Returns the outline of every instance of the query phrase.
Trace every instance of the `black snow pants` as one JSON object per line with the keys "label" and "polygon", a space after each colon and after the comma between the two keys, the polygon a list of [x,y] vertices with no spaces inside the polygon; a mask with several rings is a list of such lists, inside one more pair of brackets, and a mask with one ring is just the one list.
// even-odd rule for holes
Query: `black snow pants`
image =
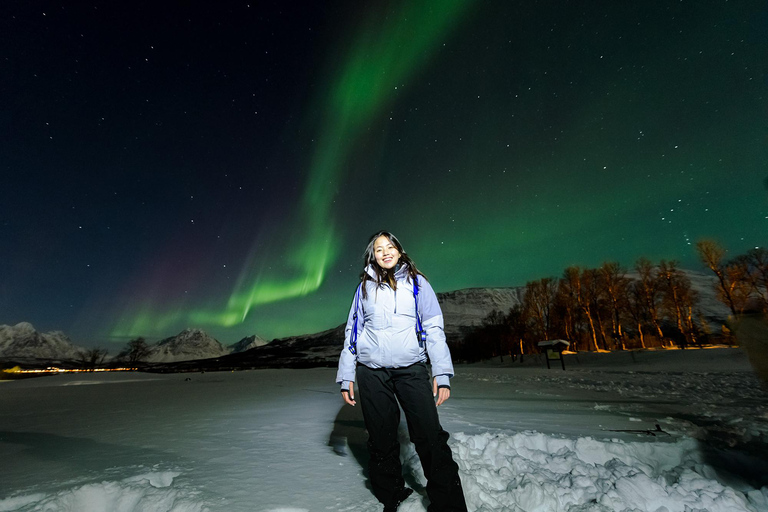
{"label": "black snow pants", "polygon": [[431,503],[427,512],[467,511],[457,467],[447,442],[449,435],[440,425],[431,385],[429,373],[424,363],[418,363],[408,367],[372,369],[361,364],[357,366],[356,380],[366,428],[369,434],[368,447],[370,455],[369,474],[374,495],[385,506],[392,505],[396,495],[405,486],[399,454],[400,450],[397,433],[400,420],[399,403],[405,413],[410,439],[413,443],[421,462],[423,471],[428,481],[426,489]]}

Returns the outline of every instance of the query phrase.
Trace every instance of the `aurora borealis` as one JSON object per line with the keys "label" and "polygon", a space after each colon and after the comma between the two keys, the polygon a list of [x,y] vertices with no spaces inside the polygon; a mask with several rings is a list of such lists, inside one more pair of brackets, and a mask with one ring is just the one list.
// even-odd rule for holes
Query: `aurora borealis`
{"label": "aurora borealis", "polygon": [[11,2],[2,11],[0,151],[3,185],[0,224],[0,325],[28,321],[41,330],[63,330],[77,343],[119,346],[132,337],[161,338],[187,327],[201,327],[226,344],[255,333],[265,338],[319,331],[342,323],[351,299],[368,235],[382,228],[395,232],[438,291],[477,286],[512,286],[560,272],[570,264],[593,266],[612,259],[631,266],[637,257],[677,259],[687,268],[700,268],[692,245],[702,237],[714,237],[736,254],[765,244],[768,231],[766,68],[768,60],[768,9],[762,1],[650,2],[629,6],[607,1],[595,4],[418,0],[405,2],[224,3],[158,7],[154,4],[66,6],[50,3]]}

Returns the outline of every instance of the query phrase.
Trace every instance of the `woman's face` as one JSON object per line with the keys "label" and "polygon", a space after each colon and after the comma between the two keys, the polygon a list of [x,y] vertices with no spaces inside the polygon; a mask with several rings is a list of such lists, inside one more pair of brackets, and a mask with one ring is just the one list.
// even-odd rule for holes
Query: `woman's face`
{"label": "woman's face", "polygon": [[382,235],[375,240],[373,249],[375,257],[377,263],[382,269],[389,270],[395,267],[399,260],[400,254],[395,246],[387,237]]}

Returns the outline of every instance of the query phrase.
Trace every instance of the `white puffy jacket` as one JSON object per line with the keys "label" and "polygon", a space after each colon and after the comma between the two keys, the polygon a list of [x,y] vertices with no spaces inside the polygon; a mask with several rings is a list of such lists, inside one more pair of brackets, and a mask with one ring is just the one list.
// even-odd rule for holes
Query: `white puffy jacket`
{"label": "white puffy jacket", "polygon": [[[449,349],[446,342],[442,312],[433,289],[423,276],[418,276],[418,305],[423,328],[427,334],[426,343],[420,348],[416,328],[416,310],[412,283],[405,264],[394,273],[398,288],[394,290],[388,285],[377,288],[375,282],[366,281],[366,297],[362,298],[362,290],[356,290],[360,295],[357,301],[357,328],[356,355],[349,350],[354,323],[355,302],[353,298],[346,326],[344,347],[341,353],[336,381],[346,390],[355,379],[355,367],[358,362],[372,368],[399,368],[426,361],[428,354],[432,367],[432,373],[437,379],[439,386],[447,386],[454,372]],[[374,270],[369,266],[366,271],[375,278]]]}

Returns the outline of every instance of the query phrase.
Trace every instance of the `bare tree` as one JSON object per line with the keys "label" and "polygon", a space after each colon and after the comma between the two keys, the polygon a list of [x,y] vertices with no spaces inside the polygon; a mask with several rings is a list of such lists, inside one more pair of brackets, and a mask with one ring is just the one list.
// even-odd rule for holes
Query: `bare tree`
{"label": "bare tree", "polygon": [[589,274],[586,269],[583,270],[576,266],[570,266],[564,270],[562,281],[562,285],[567,292],[572,298],[574,302],[587,319],[591,333],[592,347],[594,351],[598,351],[597,338],[592,311],[592,305],[588,287],[584,282],[584,278]]}
{"label": "bare tree", "polygon": [[661,342],[663,343],[664,336],[659,319],[658,307],[661,300],[661,293],[657,270],[649,260],[641,257],[636,261],[635,268],[639,275],[639,291],[646,313],[652,324]]}
{"label": "bare tree", "polygon": [[637,328],[640,341],[641,348],[646,348],[644,336],[644,326],[650,322],[650,316],[645,301],[643,286],[640,280],[632,280],[628,286],[627,309],[634,323]]}
{"label": "bare tree", "polygon": [[747,254],[736,258],[735,263],[742,266],[744,274],[750,285],[752,294],[758,299],[764,312],[768,313],[768,250],[761,248],[756,248],[747,252]]}
{"label": "bare tree", "polygon": [[475,326],[466,326],[462,328],[462,338],[460,342],[453,345],[451,351],[458,360],[469,361],[475,361],[499,356],[502,362],[504,354],[513,354],[513,348],[511,327],[508,320],[508,316],[497,310],[493,310],[484,317],[480,324]]}
{"label": "bare tree", "polygon": [[482,323],[487,335],[487,341],[490,346],[491,356],[500,356],[500,362],[503,362],[503,355],[510,352],[507,347],[507,343],[509,340],[509,326],[506,321],[506,317],[500,310],[493,310],[485,317]]}
{"label": "bare tree", "polygon": [[143,337],[139,337],[129,342],[124,350],[120,353],[118,357],[125,359],[132,363],[135,363],[147,359],[151,352],[150,346],[148,345]]}
{"label": "bare tree", "polygon": [[535,335],[544,340],[550,339],[551,332],[552,312],[557,292],[557,283],[555,279],[549,278],[545,278],[527,283],[523,303],[525,309],[532,321]]}
{"label": "bare tree", "polygon": [[626,276],[626,269],[622,267],[616,262],[605,262],[599,269],[603,291],[605,296],[609,302],[611,313],[612,338],[615,344],[623,349],[625,348],[621,320],[622,312],[626,310],[629,280]]}
{"label": "bare tree", "polygon": [[695,326],[693,322],[693,309],[696,299],[696,294],[692,288],[690,280],[678,266],[678,262],[662,260],[659,265],[659,278],[662,284],[663,298],[662,304],[666,312],[675,322],[677,328],[684,338],[684,345],[695,341]]}
{"label": "bare tree", "polygon": [[566,279],[567,270],[563,277],[558,280],[554,307],[555,315],[555,330],[559,332],[564,339],[571,341],[571,348],[577,351],[581,342],[587,339],[587,323],[577,300],[572,280]]}
{"label": "bare tree", "polygon": [[93,369],[102,364],[104,360],[108,353],[107,349],[96,348],[91,349],[79,352],[80,360],[85,368]]}
{"label": "bare tree", "polygon": [[742,312],[748,298],[749,293],[746,289],[748,282],[746,269],[737,263],[731,264],[724,264],[726,250],[711,238],[697,241],[696,248],[702,262],[716,275],[719,284],[718,293],[720,300],[728,306],[734,316]]}
{"label": "bare tree", "polygon": [[606,316],[610,316],[607,305],[608,301],[604,291],[604,286],[602,282],[602,276],[599,269],[586,269],[581,273],[582,289],[590,306],[590,314],[596,324],[596,332],[599,336],[602,347],[605,351],[609,349],[606,337],[603,320]]}
{"label": "bare tree", "polygon": [[527,327],[527,314],[522,305],[516,303],[509,311],[505,318],[505,322],[509,328],[510,342],[510,350],[514,361],[516,355],[519,354],[522,363],[526,348],[524,341],[528,336]]}

